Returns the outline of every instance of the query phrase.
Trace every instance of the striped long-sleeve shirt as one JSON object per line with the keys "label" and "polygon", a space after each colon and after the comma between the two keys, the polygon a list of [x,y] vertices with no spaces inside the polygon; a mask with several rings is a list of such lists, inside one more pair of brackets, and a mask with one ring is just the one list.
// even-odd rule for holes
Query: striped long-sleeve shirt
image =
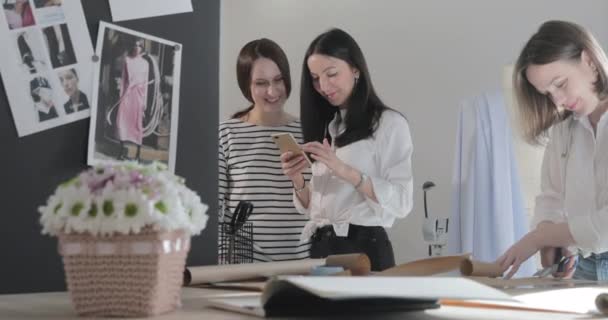
{"label": "striped long-sleeve shirt", "polygon": [[[301,124],[298,120],[282,126],[273,127],[254,125],[238,119],[230,119],[220,124],[219,131],[219,194],[220,210],[220,221],[228,221],[240,200],[250,201],[254,205],[254,209],[248,220],[253,226],[253,261],[273,261],[305,259],[309,257],[309,243],[300,243],[300,234],[309,217],[296,212],[292,198],[293,187],[289,178],[281,171],[280,152],[270,134],[288,132],[292,133],[298,142],[302,142]],[[307,181],[310,175],[305,175]]]}

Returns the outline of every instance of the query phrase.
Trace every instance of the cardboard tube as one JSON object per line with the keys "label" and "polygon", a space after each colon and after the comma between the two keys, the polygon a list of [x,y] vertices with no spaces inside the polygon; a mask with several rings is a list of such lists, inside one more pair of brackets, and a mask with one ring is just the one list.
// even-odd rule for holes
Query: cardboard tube
{"label": "cardboard tube", "polygon": [[604,315],[608,315],[608,293],[602,293],[597,296],[595,300],[595,304],[598,310],[599,311]]}
{"label": "cardboard tube", "polygon": [[275,275],[301,275],[308,274],[312,268],[325,265],[325,259],[306,259],[308,260],[296,261],[266,262],[258,263],[236,264],[187,267],[184,273],[184,285],[223,282],[230,281],[247,280],[263,278],[269,277]]}
{"label": "cardboard tube", "polygon": [[494,263],[487,263],[476,261],[469,259],[463,259],[460,264],[460,269],[461,275],[466,276],[496,277],[500,277],[503,273],[500,266]]}
{"label": "cardboard tube", "polygon": [[414,261],[396,266],[375,274],[381,276],[426,276],[439,274],[457,270],[460,266],[462,261],[469,259],[470,254],[463,254],[465,255],[436,257],[419,260]]}
{"label": "cardboard tube", "polygon": [[324,259],[309,259],[294,261],[287,261],[222,265],[187,267],[184,273],[183,285],[191,285],[232,281],[248,280],[266,278],[277,275],[308,275],[314,267],[327,266],[341,266],[346,270],[350,270],[353,275],[367,275],[371,269],[371,265],[368,257],[364,254],[331,255]]}
{"label": "cardboard tube", "polygon": [[352,275],[357,276],[361,276],[368,275],[371,271],[371,263],[369,257],[365,254],[344,254],[340,255],[334,255],[326,257],[326,266],[342,266],[345,270],[349,270]]}
{"label": "cardboard tube", "polygon": [[377,274],[380,276],[427,276],[439,274],[457,270],[464,276],[496,277],[503,276],[499,265],[492,263],[486,263],[472,260],[469,253],[465,255],[436,257],[419,260],[407,263],[388,269]]}

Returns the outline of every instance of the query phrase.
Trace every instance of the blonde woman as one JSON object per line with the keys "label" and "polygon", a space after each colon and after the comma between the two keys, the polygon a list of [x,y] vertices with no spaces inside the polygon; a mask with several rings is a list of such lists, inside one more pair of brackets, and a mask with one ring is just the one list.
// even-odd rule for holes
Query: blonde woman
{"label": "blonde woman", "polygon": [[514,84],[525,135],[530,143],[547,143],[542,166],[541,194],[537,196],[533,222],[535,228],[505,252],[497,261],[505,270],[510,269],[506,277],[511,277],[523,262],[540,250],[543,268],[566,258],[565,268],[553,276],[595,280],[608,280],[608,128],[605,113],[608,106],[608,84],[607,79],[608,61],[604,52],[589,31],[573,23],[562,21],[549,21],[544,23],[525,45],[515,66]]}

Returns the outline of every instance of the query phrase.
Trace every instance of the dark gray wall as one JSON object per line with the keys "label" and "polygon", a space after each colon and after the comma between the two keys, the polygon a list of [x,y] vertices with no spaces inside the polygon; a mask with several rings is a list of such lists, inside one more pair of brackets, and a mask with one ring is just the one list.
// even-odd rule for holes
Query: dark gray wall
{"label": "dark gray wall", "polygon": [[[2,83],[0,87],[0,184],[0,294],[11,293],[66,290],[62,264],[57,248],[57,239],[40,234],[39,214],[37,208],[44,203],[57,184],[75,175],[86,167],[86,157],[88,129],[88,119],[44,131],[18,139]],[[217,142],[219,50],[220,0],[193,1],[194,13],[189,13],[121,22],[116,24],[183,44],[176,173],[185,178],[188,186],[199,193],[203,201],[209,205],[210,220],[202,235],[192,238],[192,246],[188,259],[188,264],[215,264],[217,260],[217,202]],[[82,2],[94,45],[96,41],[99,21],[112,22],[107,0],[86,0]],[[3,46],[0,50],[10,49]]]}

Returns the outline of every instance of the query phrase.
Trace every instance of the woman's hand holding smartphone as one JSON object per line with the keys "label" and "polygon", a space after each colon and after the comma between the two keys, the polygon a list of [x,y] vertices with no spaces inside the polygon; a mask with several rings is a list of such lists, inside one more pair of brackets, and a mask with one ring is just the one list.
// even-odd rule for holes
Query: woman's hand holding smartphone
{"label": "woman's hand holding smartphone", "polygon": [[306,154],[301,148],[291,133],[278,133],[271,136],[279,148],[282,157],[280,157],[284,174],[289,177],[297,188],[303,187],[305,182],[303,177],[302,172],[308,168],[312,163]]}

